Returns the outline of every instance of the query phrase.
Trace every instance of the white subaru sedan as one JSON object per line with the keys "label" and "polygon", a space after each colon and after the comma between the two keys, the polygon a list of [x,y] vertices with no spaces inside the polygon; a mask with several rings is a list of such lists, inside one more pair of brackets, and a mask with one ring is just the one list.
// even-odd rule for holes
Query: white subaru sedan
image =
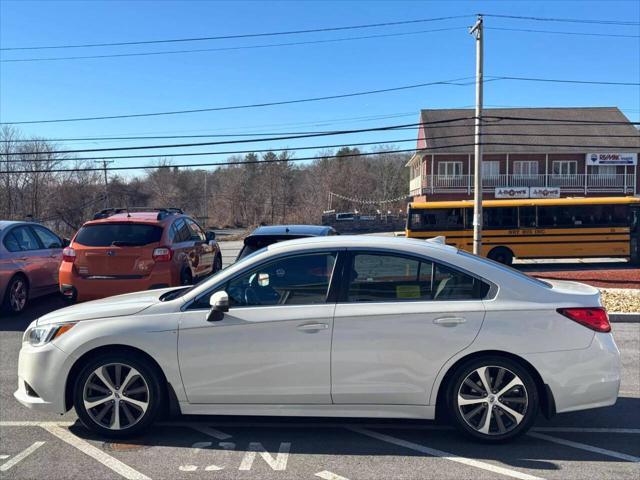
{"label": "white subaru sedan", "polygon": [[579,283],[536,280],[502,265],[433,241],[365,236],[313,237],[279,243],[258,251],[196,286],[121,295],[65,308],[39,318],[25,331],[19,362],[17,400],[27,407],[62,413],[74,407],[85,426],[106,437],[121,437],[141,432],[164,410],[192,414],[382,417],[431,419],[444,414],[466,435],[489,442],[504,441],[526,432],[541,410],[546,416],[615,404],[620,380],[620,358],[597,289]]}

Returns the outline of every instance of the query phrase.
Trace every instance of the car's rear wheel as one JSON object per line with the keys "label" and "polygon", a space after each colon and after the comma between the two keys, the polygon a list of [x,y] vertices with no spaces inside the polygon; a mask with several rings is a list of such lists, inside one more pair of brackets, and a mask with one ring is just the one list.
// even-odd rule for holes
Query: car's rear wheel
{"label": "car's rear wheel", "polygon": [[450,416],[455,423],[457,428],[470,437],[487,442],[501,442],[510,440],[526,432],[535,420],[539,405],[539,398],[536,384],[528,370],[518,363],[509,359],[500,357],[486,357],[473,360],[462,365],[454,374],[449,385],[447,400]]}
{"label": "car's rear wheel", "polygon": [[216,255],[214,261],[213,267],[213,271],[214,273],[220,271],[222,268],[222,259],[220,255]]}
{"label": "car's rear wheel", "polygon": [[143,358],[133,355],[120,355],[116,354],[97,357],[88,363],[81,372],[76,381],[74,393],[74,407],[79,417],[86,427],[101,435],[109,437],[127,437],[140,432],[148,427],[154,420],[160,411],[161,397],[161,377],[153,366]]}
{"label": "car's rear wheel", "polygon": [[19,314],[26,308],[29,294],[29,286],[26,278],[21,274],[17,274],[10,280],[6,290],[2,305],[2,310],[9,314]]}
{"label": "car's rear wheel", "polygon": [[514,256],[512,251],[506,247],[496,247],[489,252],[488,258],[503,264],[508,265],[512,265]]}

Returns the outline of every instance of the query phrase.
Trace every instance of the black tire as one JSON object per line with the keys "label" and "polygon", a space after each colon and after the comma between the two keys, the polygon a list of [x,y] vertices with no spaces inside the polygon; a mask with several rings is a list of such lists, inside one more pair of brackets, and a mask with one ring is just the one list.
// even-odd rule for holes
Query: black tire
{"label": "black tire", "polygon": [[[149,427],[161,412],[163,404],[164,380],[162,376],[152,364],[142,356],[128,353],[120,354],[116,353],[97,356],[89,360],[78,376],[74,386],[73,399],[76,412],[83,424],[90,430],[104,437],[115,438],[127,438],[140,433]],[[112,389],[114,385],[108,385],[97,380],[94,372],[102,367],[106,367],[108,380],[116,380],[114,374],[115,364],[122,365],[121,375],[127,376],[128,372],[127,368],[135,369],[139,375],[134,377],[125,385],[115,385],[120,389]],[[99,401],[114,395],[118,398],[118,418],[123,420],[119,429],[114,428],[114,423],[116,400],[110,400],[102,403],[94,408],[88,408],[85,404],[85,392],[87,399],[95,398]],[[129,402],[130,398],[142,403],[147,403],[146,411]],[[98,420],[103,408],[107,408],[111,404],[111,410],[106,412],[102,418]],[[145,393],[136,392],[135,398],[133,392],[145,387],[147,389]],[[136,418],[134,422],[128,420],[129,414]],[[96,392],[103,396],[94,397],[89,395]],[[96,387],[96,383],[103,384]]]}
{"label": "black tire", "polygon": [[193,283],[193,276],[190,269],[189,268],[185,266],[181,271],[180,278],[180,285],[183,286],[192,285]]}
{"label": "black tire", "polygon": [[[470,438],[487,443],[499,443],[511,440],[525,433],[534,424],[539,408],[539,394],[536,383],[526,367],[510,359],[498,356],[488,356],[470,360],[457,368],[448,385],[446,403],[450,419],[460,431]],[[487,368],[488,385],[494,390],[489,394],[484,396],[477,369]],[[520,382],[499,397],[493,393],[508,385],[517,376]],[[462,399],[474,402],[468,405],[460,405],[459,394]],[[488,432],[482,432],[481,427],[485,425],[488,416]],[[500,368],[505,371],[499,379]],[[520,421],[512,412],[521,416]],[[464,382],[469,379],[471,383]],[[477,388],[473,388],[474,383]]]}
{"label": "black tire", "polygon": [[221,255],[216,255],[214,260],[213,267],[213,273],[215,273],[221,270],[222,270],[222,260]]}
{"label": "black tire", "polygon": [[1,308],[2,312],[8,315],[17,315],[24,311],[27,307],[29,299],[29,283],[27,279],[24,275],[19,273],[13,276],[7,285]]}
{"label": "black tire", "polygon": [[512,265],[514,256],[512,251],[506,247],[496,247],[491,250],[488,255],[488,258],[498,262],[509,266]]}

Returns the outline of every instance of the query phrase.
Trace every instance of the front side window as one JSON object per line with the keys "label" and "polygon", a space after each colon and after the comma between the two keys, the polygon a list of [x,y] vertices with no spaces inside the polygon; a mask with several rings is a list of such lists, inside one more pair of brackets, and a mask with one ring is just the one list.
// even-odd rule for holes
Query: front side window
{"label": "front side window", "polygon": [[58,237],[48,230],[42,227],[36,226],[32,226],[33,229],[40,240],[45,249],[57,249],[62,248],[62,242]]}
{"label": "front side window", "polygon": [[185,219],[190,229],[191,233],[191,239],[197,241],[206,241],[206,236],[199,225],[194,221],[190,219]]}
{"label": "front side window", "polygon": [[286,257],[260,266],[231,280],[226,284],[225,289],[229,296],[230,306],[304,305],[325,303],[336,258],[336,252],[327,252]]}
{"label": "front side window", "polygon": [[28,227],[24,226],[12,229],[8,236],[13,236],[8,242],[5,238],[5,245],[9,251],[26,251],[37,250],[41,248],[36,237]]}
{"label": "front side window", "polygon": [[488,285],[462,272],[430,261],[397,255],[378,253],[355,253],[352,258],[351,267],[346,270],[347,290],[347,302],[375,302],[465,300],[482,298],[488,292]]}

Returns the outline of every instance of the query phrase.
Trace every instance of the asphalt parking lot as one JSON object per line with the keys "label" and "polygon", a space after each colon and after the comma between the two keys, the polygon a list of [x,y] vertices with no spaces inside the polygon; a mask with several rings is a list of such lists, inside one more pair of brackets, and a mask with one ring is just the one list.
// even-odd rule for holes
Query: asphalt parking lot
{"label": "asphalt parking lot", "polygon": [[1,319],[0,328],[0,478],[25,479],[183,479],[203,478],[220,479],[278,479],[319,478],[331,480],[354,479],[461,479],[472,478],[565,479],[638,478],[640,472],[640,324],[614,324],[614,335],[622,353],[624,368],[620,399],[614,407],[557,416],[551,422],[541,418],[530,434],[511,444],[489,447],[467,441],[447,426],[428,421],[368,419],[321,419],[238,417],[201,417],[185,416],[164,421],[143,436],[124,442],[111,443],[94,437],[78,422],[73,411],[61,416],[33,412],[19,405],[11,396],[16,386],[17,359],[22,333],[31,320],[64,304],[52,295],[39,301],[19,317]]}

